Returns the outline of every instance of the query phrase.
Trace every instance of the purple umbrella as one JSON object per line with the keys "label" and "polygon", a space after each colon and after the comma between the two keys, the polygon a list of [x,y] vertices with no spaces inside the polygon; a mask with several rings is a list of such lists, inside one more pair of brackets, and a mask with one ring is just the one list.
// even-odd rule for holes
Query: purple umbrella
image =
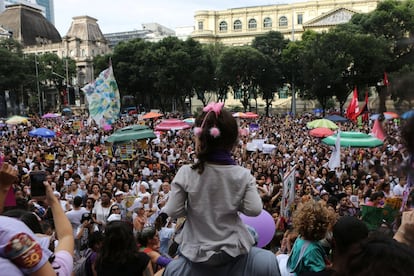
{"label": "purple umbrella", "polygon": [[60,117],[56,114],[52,113],[47,113],[43,115],[42,118],[55,118]]}

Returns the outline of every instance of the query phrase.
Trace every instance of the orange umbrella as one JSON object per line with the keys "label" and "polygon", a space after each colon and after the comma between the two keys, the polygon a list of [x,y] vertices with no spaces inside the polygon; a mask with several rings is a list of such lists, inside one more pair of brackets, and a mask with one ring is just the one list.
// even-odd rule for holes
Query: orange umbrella
{"label": "orange umbrella", "polygon": [[240,116],[240,118],[244,116],[246,114],[242,112],[236,112],[235,114],[234,112],[232,116],[236,118],[239,118]]}
{"label": "orange umbrella", "polygon": [[393,112],[384,112],[384,116],[388,115],[389,116],[393,119],[399,118],[399,115],[397,113]]}
{"label": "orange umbrella", "polygon": [[156,112],[149,112],[145,114],[145,116],[144,114],[142,118],[144,119],[148,119],[157,118],[162,116],[164,115]]}

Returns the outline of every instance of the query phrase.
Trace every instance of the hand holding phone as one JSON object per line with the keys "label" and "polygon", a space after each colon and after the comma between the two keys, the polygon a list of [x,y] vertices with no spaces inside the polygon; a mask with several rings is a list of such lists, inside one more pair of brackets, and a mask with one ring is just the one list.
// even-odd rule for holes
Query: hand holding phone
{"label": "hand holding phone", "polygon": [[0,165],[0,187],[8,190],[13,183],[17,180],[17,170],[12,167],[14,166],[12,166],[7,163],[3,163],[1,164]]}
{"label": "hand holding phone", "polygon": [[32,198],[42,201],[46,198],[46,188],[43,182],[46,180],[46,172],[42,171],[36,171],[30,173],[30,174],[31,194]]}

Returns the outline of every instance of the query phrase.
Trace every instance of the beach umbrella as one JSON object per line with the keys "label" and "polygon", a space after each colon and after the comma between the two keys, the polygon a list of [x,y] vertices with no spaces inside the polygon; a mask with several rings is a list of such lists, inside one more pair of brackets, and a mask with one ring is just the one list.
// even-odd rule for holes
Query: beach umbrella
{"label": "beach umbrella", "polygon": [[53,131],[49,129],[45,128],[36,128],[32,130],[28,133],[30,135],[28,136],[39,137],[48,138],[52,138],[56,136],[56,133]]}
{"label": "beach umbrella", "polygon": [[414,109],[407,111],[402,114],[401,117],[403,119],[408,119],[412,117],[414,117]]}
{"label": "beach umbrella", "polygon": [[156,112],[149,112],[142,116],[143,119],[149,119],[158,118],[164,115]]}
{"label": "beach umbrella", "polygon": [[117,143],[128,142],[132,140],[141,140],[151,138],[156,138],[156,136],[153,131],[152,129],[145,125],[131,125],[115,131],[115,132],[106,139],[107,142],[113,143]]}
{"label": "beach umbrella", "polygon": [[24,123],[24,124],[28,122],[28,118],[26,117],[21,116],[17,115],[15,115],[11,117],[7,120],[6,119],[6,124],[20,124]]}
{"label": "beach umbrella", "polygon": [[59,115],[55,113],[47,113],[43,115],[42,118],[55,118],[59,117]]}
{"label": "beach umbrella", "polygon": [[[393,112],[384,112],[383,115],[384,115],[384,119],[388,120],[398,118],[399,116],[399,115]],[[381,116],[381,113],[376,113],[378,114],[374,114],[370,116],[371,121],[372,120],[376,120],[380,118],[379,117]]]}
{"label": "beach umbrella", "polygon": [[188,124],[193,125],[195,122],[195,118],[189,117],[191,118],[187,118],[182,121],[186,122]]}
{"label": "beach umbrella", "polygon": [[309,131],[309,134],[314,137],[322,138],[330,136],[334,134],[334,133],[331,129],[323,127],[319,128],[315,128]]}
{"label": "beach umbrella", "polygon": [[242,112],[235,112],[237,113],[233,113],[232,116],[236,118],[241,118],[246,114]]}
{"label": "beach umbrella", "polygon": [[[372,136],[368,135],[365,137],[357,138],[347,137],[343,137],[343,132],[341,132],[340,137],[340,146],[343,147],[365,148],[372,148],[377,147],[383,145],[383,141],[380,140]],[[322,139],[322,142],[328,145],[333,146],[334,146],[336,141],[337,135],[335,134]]]}
{"label": "beach umbrella", "polygon": [[191,125],[181,120],[175,119],[165,119],[159,124],[155,127],[155,130],[158,131],[179,130],[191,128]]}
{"label": "beach umbrella", "polygon": [[338,129],[338,126],[333,122],[327,119],[317,119],[307,123],[307,127],[310,129],[312,129],[322,127],[326,128],[333,129],[333,130]]}
{"label": "beach umbrella", "polygon": [[387,111],[383,113],[385,116],[389,116],[390,118],[395,119],[400,117],[399,114],[398,114],[394,112]]}
{"label": "beach umbrella", "polygon": [[325,116],[324,118],[334,122],[346,122],[350,121],[346,118],[336,114],[332,114],[332,115]]}
{"label": "beach umbrella", "polygon": [[258,114],[251,112],[248,112],[244,113],[244,114],[240,116],[240,118],[244,118],[248,119],[253,118],[258,118],[259,116]]}

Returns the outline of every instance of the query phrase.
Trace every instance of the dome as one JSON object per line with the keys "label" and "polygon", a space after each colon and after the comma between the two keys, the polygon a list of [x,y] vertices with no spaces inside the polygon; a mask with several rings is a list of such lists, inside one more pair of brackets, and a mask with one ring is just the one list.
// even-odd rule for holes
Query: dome
{"label": "dome", "polygon": [[7,6],[4,12],[0,14],[0,26],[12,32],[12,37],[25,46],[56,43],[62,41],[61,37],[59,33],[52,23],[49,22],[41,13],[38,9],[21,4]]}

